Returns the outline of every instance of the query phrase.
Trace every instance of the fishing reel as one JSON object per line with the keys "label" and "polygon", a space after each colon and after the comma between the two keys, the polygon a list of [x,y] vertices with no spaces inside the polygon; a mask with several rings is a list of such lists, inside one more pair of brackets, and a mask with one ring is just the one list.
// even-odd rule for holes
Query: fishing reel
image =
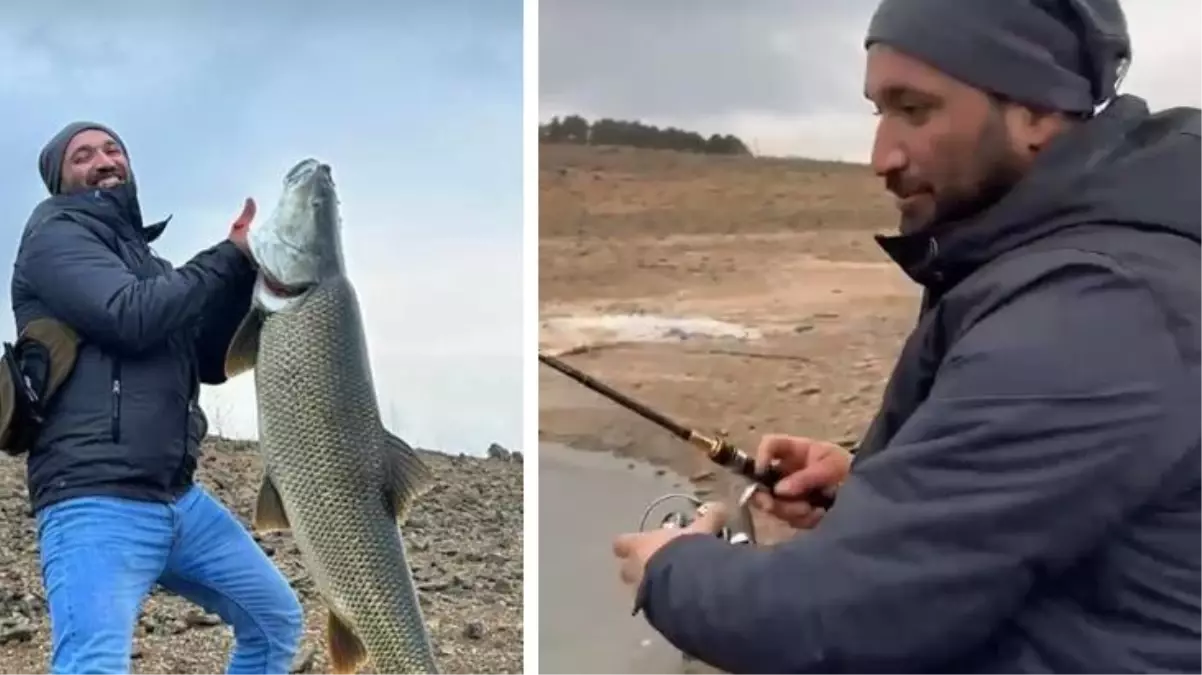
{"label": "fishing reel", "polygon": [[[656,529],[684,529],[705,514],[706,503],[695,496],[683,493],[668,493],[654,500],[645,508],[637,531],[644,532],[649,531],[649,524],[656,523]],[[734,545],[756,544],[754,526],[747,503],[756,486],[750,485],[738,501],[737,508],[728,521],[715,535],[720,539]],[[680,502],[673,508],[661,508],[672,501]]]}
{"label": "fishing reel", "polygon": [[[707,503],[692,495],[683,493],[668,493],[653,500],[644,511],[638,527],[638,532],[647,532],[650,524],[658,523],[658,529],[680,529],[688,527],[706,512]],[[746,487],[738,499],[736,508],[728,519],[727,524],[714,535],[731,545],[743,546],[756,544],[756,536],[748,502],[760,486],[753,484]],[[680,672],[692,672],[691,665],[699,660],[683,650],[679,652],[685,669]],[[636,599],[635,615],[642,609]],[[663,506],[671,502],[676,502],[675,508]]]}

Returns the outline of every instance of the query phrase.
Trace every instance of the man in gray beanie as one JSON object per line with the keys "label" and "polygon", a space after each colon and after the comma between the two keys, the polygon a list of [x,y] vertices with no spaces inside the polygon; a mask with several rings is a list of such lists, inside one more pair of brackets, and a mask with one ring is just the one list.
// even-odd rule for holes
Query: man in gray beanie
{"label": "man in gray beanie", "polygon": [[[785,474],[770,494],[756,495],[757,506],[806,532],[771,548],[733,547],[711,535],[722,519],[711,516],[691,529],[624,535],[614,544],[625,581],[637,588],[636,608],[677,647],[727,672],[1202,672],[1202,537],[1200,401],[1200,114],[1195,107],[1150,113],[1144,100],[1115,92],[1132,52],[1118,0],[883,0],[868,28],[865,93],[880,115],[871,165],[897,199],[901,233],[877,238],[884,250],[925,291],[920,317],[895,366],[878,413],[853,456],[831,443],[777,434],[762,439],[756,465]],[[826,509],[807,504],[817,491],[834,500]]]}
{"label": "man in gray beanie", "polygon": [[45,407],[43,424],[27,456],[27,483],[38,526],[38,539],[52,630],[51,673],[129,673],[134,628],[144,598],[157,583],[217,614],[234,628],[235,643],[228,672],[286,673],[302,635],[302,612],[291,586],[236,518],[193,479],[207,424],[198,403],[199,385],[223,383],[225,349],[249,306],[256,268],[246,250],[246,232],[255,210],[249,198],[226,239],[177,268],[153,254],[149,244],[162,234],[167,221],[144,225],[126,146],[115,132],[97,123],[79,122],[67,126],[46,144],[38,164],[50,196],[36,207],[25,228],[13,268],[12,301],[18,332],[35,319],[52,318],[72,328],[81,338],[73,371]]}

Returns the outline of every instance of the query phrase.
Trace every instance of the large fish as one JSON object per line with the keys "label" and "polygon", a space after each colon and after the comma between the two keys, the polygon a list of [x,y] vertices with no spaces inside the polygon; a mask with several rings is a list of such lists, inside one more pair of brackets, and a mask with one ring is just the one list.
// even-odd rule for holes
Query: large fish
{"label": "large fish", "polygon": [[257,529],[290,529],[311,578],[328,609],[328,652],[333,672],[351,673],[367,660],[381,673],[437,673],[437,668],[398,528],[410,503],[432,485],[433,475],[412,448],[382,427],[356,295],[346,271],[341,248],[339,203],[329,167],[309,158],[287,172],[281,198],[272,216],[249,230],[249,249],[260,267],[252,307],[232,341],[225,367],[230,378],[253,368],[257,395],[260,449],[266,469],[253,520]]}

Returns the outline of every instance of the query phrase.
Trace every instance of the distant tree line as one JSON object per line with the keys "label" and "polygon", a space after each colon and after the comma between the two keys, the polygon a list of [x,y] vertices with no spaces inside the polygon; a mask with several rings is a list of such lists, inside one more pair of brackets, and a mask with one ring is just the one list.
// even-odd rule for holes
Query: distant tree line
{"label": "distant tree line", "polygon": [[699,133],[671,127],[661,128],[640,122],[602,118],[591,123],[580,115],[571,115],[561,118],[556,116],[539,127],[539,143],[553,144],[608,145],[653,149],[673,150],[722,155],[751,155],[750,151],[741,139],[733,135],[713,134],[707,138]]}

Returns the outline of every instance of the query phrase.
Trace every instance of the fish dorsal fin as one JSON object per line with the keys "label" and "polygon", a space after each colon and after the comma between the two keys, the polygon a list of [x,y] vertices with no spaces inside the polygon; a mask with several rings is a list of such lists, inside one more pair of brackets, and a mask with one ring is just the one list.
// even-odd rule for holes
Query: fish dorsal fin
{"label": "fish dorsal fin", "polygon": [[408,509],[416,499],[427,492],[434,485],[434,474],[413,448],[396,436],[384,430],[384,446],[383,450],[385,473],[384,495],[387,507],[391,509],[398,522],[403,522]]}
{"label": "fish dorsal fin", "polygon": [[257,500],[253,520],[253,525],[258,531],[281,530],[288,530],[291,526],[280,495],[269,473],[265,473]]}
{"label": "fish dorsal fin", "polygon": [[327,635],[328,654],[332,673],[343,675],[356,673],[360,665],[367,660],[367,650],[360,638],[350,626],[333,610],[328,610]]}
{"label": "fish dorsal fin", "polygon": [[265,319],[264,313],[257,308],[252,308],[244,317],[235,333],[227,350],[224,369],[228,380],[254,368],[256,364],[260,342],[259,338]]}

